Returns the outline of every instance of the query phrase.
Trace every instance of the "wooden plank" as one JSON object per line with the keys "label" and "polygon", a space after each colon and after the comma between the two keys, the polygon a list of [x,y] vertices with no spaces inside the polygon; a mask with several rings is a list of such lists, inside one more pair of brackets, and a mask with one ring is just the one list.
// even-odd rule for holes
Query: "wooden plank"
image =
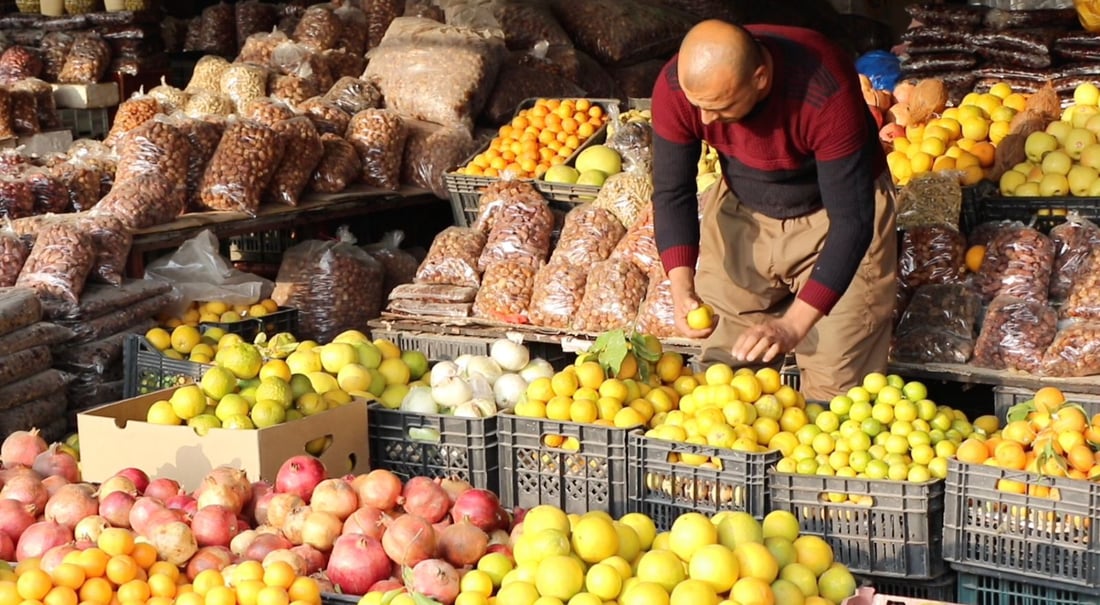
{"label": "wooden plank", "polygon": [[907,377],[956,383],[1015,387],[1036,390],[1044,386],[1054,386],[1066,392],[1086,394],[1100,394],[1100,376],[1073,378],[1041,377],[1023,373],[983,368],[967,364],[913,364],[891,363],[890,371]]}

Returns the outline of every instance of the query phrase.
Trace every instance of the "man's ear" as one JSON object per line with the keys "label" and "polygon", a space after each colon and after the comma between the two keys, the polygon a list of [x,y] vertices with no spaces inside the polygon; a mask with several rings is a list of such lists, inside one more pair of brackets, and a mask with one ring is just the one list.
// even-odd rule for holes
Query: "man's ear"
{"label": "man's ear", "polygon": [[769,85],[769,76],[767,64],[763,63],[755,69],[753,73],[753,83],[758,91],[763,91],[767,89]]}

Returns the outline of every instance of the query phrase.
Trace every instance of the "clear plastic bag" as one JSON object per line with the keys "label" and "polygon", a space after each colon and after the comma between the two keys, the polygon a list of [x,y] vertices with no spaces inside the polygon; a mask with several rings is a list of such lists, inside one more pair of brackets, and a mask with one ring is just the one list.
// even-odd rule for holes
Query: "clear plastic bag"
{"label": "clear plastic bag", "polygon": [[[32,166],[30,158],[24,152],[24,148],[19,147],[0,150],[0,168],[8,169],[12,172],[20,172]],[[6,90],[1,87],[0,90]]]}
{"label": "clear plastic bag", "polygon": [[404,7],[404,0],[360,0],[361,7],[368,19],[368,48],[373,49],[379,45],[395,19],[402,15]]}
{"label": "clear plastic bag", "polygon": [[0,358],[21,351],[37,347],[52,347],[70,340],[73,336],[72,332],[65,328],[52,323],[43,321],[37,322],[0,337]]}
{"label": "clear plastic bag", "polygon": [[65,186],[69,195],[69,206],[72,210],[77,212],[90,209],[100,201],[100,188],[101,176],[99,171],[89,162],[79,156],[49,166],[50,174]]}
{"label": "clear plastic bag", "polygon": [[273,30],[278,23],[278,10],[276,6],[253,0],[246,0],[235,5],[235,24],[237,44],[242,50],[241,55],[249,37],[258,34],[264,34]]}
{"label": "clear plastic bag", "polygon": [[63,212],[70,206],[69,192],[66,186],[57,179],[53,177],[47,169],[35,167],[24,172],[25,178],[30,185],[34,198],[34,214],[59,213]]}
{"label": "clear plastic bag", "polygon": [[0,85],[0,139],[10,139],[16,136],[12,112],[12,100],[10,91],[6,88]]}
{"label": "clear plastic bag", "polygon": [[33,247],[17,280],[16,287],[30,287],[41,297],[54,299],[68,305],[76,306],[88,275],[95,263],[95,247],[91,236],[75,220],[58,218],[44,223],[38,233]]}
{"label": "clear plastic bag", "polygon": [[117,333],[107,335],[99,339],[68,347],[63,350],[54,352],[54,366],[68,372],[97,376],[101,376],[109,372],[113,366],[121,365],[126,341],[131,334],[142,334],[150,328],[156,326],[155,322],[146,319],[141,320]]}
{"label": "clear plastic bag", "polygon": [[978,338],[975,343],[972,363],[980,367],[1014,370],[1034,373],[1040,370],[1044,354],[1057,332],[1057,317],[1055,312],[1044,303],[1001,295],[995,298],[987,309]]}
{"label": "clear plastic bag", "polygon": [[1100,321],[1100,245],[1092,248],[1081,262],[1074,279],[1068,291],[1066,300],[1061,309],[1061,316],[1065,318],[1090,321]]}
{"label": "clear plastic bag", "polygon": [[383,300],[388,299],[392,291],[398,286],[412,283],[415,278],[419,264],[416,258],[408,252],[401,250],[400,245],[404,238],[404,232],[400,230],[389,232],[376,244],[364,247],[367,252],[381,264],[384,273],[383,294]]}
{"label": "clear plastic bag", "polygon": [[186,183],[189,162],[190,146],[185,135],[163,116],[159,115],[149,120],[129,131],[120,137],[117,146],[119,158],[116,165],[115,180],[119,182],[135,177],[149,175],[159,175],[171,182]]}
{"label": "clear plastic bag", "polygon": [[361,181],[371,186],[392,190],[399,189],[401,181],[401,164],[408,135],[408,129],[404,119],[394,111],[383,109],[367,109],[354,115],[348,125],[346,138],[357,149],[362,165]]}
{"label": "clear plastic bag", "polygon": [[943,173],[926,173],[913,178],[908,185],[900,190],[897,197],[897,229],[904,229],[933,224],[957,224],[962,203],[962,190],[955,175]]}
{"label": "clear plastic bag", "polygon": [[966,363],[973,354],[976,324],[981,307],[980,297],[964,285],[957,283],[923,285],[917,289],[903,315],[894,334],[893,356],[897,361],[912,363]]}
{"label": "clear plastic bag", "polygon": [[17,135],[24,136],[29,136],[40,132],[37,109],[37,100],[35,95],[28,91],[15,89],[14,85],[10,90],[12,124]]}
{"label": "clear plastic bag", "polygon": [[40,50],[43,65],[41,76],[43,80],[50,82],[58,81],[59,76],[75,39],[71,32],[48,32],[41,41]]}
{"label": "clear plastic bag", "polygon": [[311,190],[323,193],[337,193],[345,190],[347,186],[357,180],[361,172],[362,167],[358,154],[353,146],[340,136],[330,133],[323,133],[321,137],[323,152],[321,159],[311,176]]}
{"label": "clear plastic bag", "polygon": [[273,73],[268,84],[268,95],[272,98],[286,103],[292,107],[296,107],[307,100],[318,95],[320,91],[313,79],[309,79]]}
{"label": "clear plastic bag", "polygon": [[358,7],[346,4],[335,8],[334,13],[341,23],[341,34],[335,46],[346,51],[350,54],[362,57],[367,51],[369,32],[369,21],[367,15]]}
{"label": "clear plastic bag", "polygon": [[630,228],[651,204],[653,192],[653,184],[650,176],[646,175],[627,173],[620,173],[609,176],[599,191],[593,204],[597,207],[606,209],[616,216],[625,227]]}
{"label": "clear plastic bag", "polygon": [[344,33],[344,24],[329,5],[315,5],[310,7],[304,12],[295,29],[293,37],[297,42],[306,46],[317,52],[335,48]]}
{"label": "clear plastic bag", "polygon": [[672,338],[681,336],[676,326],[675,319],[675,310],[670,281],[667,277],[651,275],[645,297],[640,307],[634,329],[638,332],[651,335],[660,338]]}
{"label": "clear plastic bag", "polygon": [[619,153],[622,160],[622,172],[645,175],[652,174],[653,153],[652,148],[653,130],[651,122],[642,118],[628,118],[620,111],[616,105],[612,105],[609,109],[608,133],[605,145]]}
{"label": "clear plastic bag", "polygon": [[0,288],[6,288],[14,285],[29,253],[29,249],[26,243],[11,227],[8,222],[0,226]]}
{"label": "clear plastic bag", "polygon": [[245,63],[233,63],[222,74],[220,82],[220,92],[231,100],[239,112],[250,100],[266,97],[269,72],[265,66]]}
{"label": "clear plastic bag", "polygon": [[446,22],[446,18],[444,10],[433,0],[407,0],[404,10],[403,16],[425,18],[434,20],[442,23]]}
{"label": "clear plastic bag", "polygon": [[132,243],[132,233],[118,217],[99,210],[98,212],[94,210],[80,220],[80,224],[90,235],[95,248],[95,260],[89,277],[117,287],[122,285]]}
{"label": "clear plastic bag", "polygon": [[627,260],[633,264],[640,270],[649,275],[663,271],[655,239],[652,210],[648,208],[644,213],[626,233],[612,252],[610,258]]}
{"label": "clear plastic bag", "polygon": [[280,305],[299,308],[299,323],[296,335],[321,342],[329,342],[343,331],[352,329],[363,330],[369,320],[377,317],[381,311],[383,274],[382,266],[367,253],[350,242],[325,242],[310,240],[293,247],[285,252],[272,298]]}
{"label": "clear plastic bag", "polygon": [[170,180],[159,174],[153,173],[135,174],[126,180],[117,182],[108,194],[93,208],[98,212],[108,213],[116,217],[130,229],[142,229],[171,222],[177,218],[184,210],[186,201],[186,180]]}
{"label": "clear plastic bag", "polygon": [[284,144],[277,132],[261,124],[243,119],[231,119],[205,172],[200,193],[202,205],[208,209],[237,211],[255,215],[260,205],[262,195],[279,165],[284,151]]}
{"label": "clear plastic bag", "polygon": [[281,44],[291,40],[283,31],[272,31],[268,27],[264,32],[251,34],[245,40],[237,57],[238,61],[265,65],[270,63],[274,50]]}
{"label": "clear plastic bag", "polygon": [[270,65],[281,74],[296,76],[312,82],[319,92],[327,91],[334,83],[331,71],[323,54],[303,45],[292,42],[287,42],[275,47],[270,60]]}
{"label": "clear plastic bag", "polygon": [[34,196],[33,191],[29,183],[22,174],[13,174],[9,175],[0,175],[0,218],[15,219],[31,216],[34,211]]}
{"label": "clear plastic bag", "polygon": [[12,288],[0,290],[0,335],[5,335],[41,320],[43,312],[41,304],[34,291],[27,288]]}
{"label": "clear plastic bag", "polygon": [[101,81],[104,77],[111,62],[111,51],[108,43],[97,34],[78,34],[74,39],[58,77],[58,81],[64,83],[91,84]]}
{"label": "clear plastic bag", "polygon": [[201,23],[198,36],[198,49],[206,53],[226,57],[234,56],[237,49],[236,24],[236,15],[232,4],[220,3],[203,9],[201,16]]}
{"label": "clear plastic bag", "polygon": [[605,209],[598,208],[591,204],[585,204],[576,207],[567,214],[559,239],[551,258],[551,262],[560,262],[587,267],[593,264],[607,259],[625,234],[626,230],[614,215]]}
{"label": "clear plastic bag", "polygon": [[335,80],[345,77],[353,77],[358,78],[365,70],[367,63],[365,55],[357,55],[343,49],[331,49],[323,52],[322,56],[329,69],[330,77]]}
{"label": "clear plastic bag", "polygon": [[382,95],[376,86],[371,83],[356,77],[341,77],[321,99],[335,105],[351,115],[367,109],[378,108],[382,106]]}
{"label": "clear plastic bag", "polygon": [[222,75],[231,64],[223,57],[211,55],[206,55],[199,59],[196,63],[189,81],[185,89],[188,93],[195,94],[200,91],[205,91],[209,93],[220,93]]}
{"label": "clear plastic bag", "polygon": [[303,102],[297,106],[298,111],[310,118],[319,132],[333,134],[343,137],[348,131],[352,116],[333,103],[328,102],[319,97],[313,97]]}
{"label": "clear plastic bag", "polygon": [[402,167],[402,182],[430,190],[440,199],[448,199],[448,193],[444,180],[444,175],[460,165],[473,151],[473,138],[466,129],[442,126],[417,120],[407,120],[408,136],[405,146]]}
{"label": "clear plastic bag", "polygon": [[52,87],[48,82],[35,78],[30,78],[17,82],[13,87],[13,91],[30,93],[34,98],[37,124],[41,130],[53,130],[61,127],[60,120],[58,115]]}
{"label": "clear plastic bag", "polygon": [[235,112],[234,103],[227,97],[217,92],[211,92],[204,90],[199,90],[191,95],[184,110],[185,114],[194,118],[203,118],[209,116],[229,116]]}
{"label": "clear plastic bag", "polygon": [[528,322],[527,313],[534,287],[535,277],[542,263],[533,263],[529,258],[511,258],[493,263],[485,271],[472,309],[474,316],[507,323],[523,324]]}
{"label": "clear plastic bag", "polygon": [[486,235],[479,230],[457,227],[449,227],[435,237],[426,257],[417,270],[415,282],[419,283],[444,285],[465,286],[476,288],[480,285],[480,272],[478,268],[478,261],[486,244]]}
{"label": "clear plastic bag", "polygon": [[162,294],[139,302],[114,313],[93,318],[70,321],[66,320],[58,320],[59,324],[73,331],[76,337],[69,343],[73,345],[91,343],[127,330],[136,325],[154,318],[162,313],[173,303],[174,299],[171,294]]}
{"label": "clear plastic bag", "polygon": [[5,357],[5,363],[0,365],[0,386],[11,384],[43,371],[50,369],[52,362],[49,347],[40,346],[13,353]]}
{"label": "clear plastic bag", "polygon": [[[15,410],[21,410],[25,407],[34,407],[47,414],[44,418],[56,417],[61,414],[56,409],[44,408],[41,404],[43,398],[56,396],[59,392],[63,394],[65,388],[70,381],[69,375],[55,369],[48,369],[13,383],[0,387],[0,409],[5,411],[5,416],[14,414]],[[40,425],[35,423],[28,426],[24,425],[7,430],[24,430]],[[60,412],[64,411],[63,405]]]}
{"label": "clear plastic bag", "polygon": [[28,78],[34,78],[40,76],[43,67],[41,60],[37,53],[25,46],[16,44],[6,49],[0,55],[0,84],[9,83]]}
{"label": "clear plastic bag", "polygon": [[250,100],[240,108],[239,115],[244,118],[258,122],[268,127],[272,127],[279,122],[295,117],[295,111],[286,102],[268,97],[259,97]]}
{"label": "clear plastic bag", "polygon": [[324,155],[324,147],[320,135],[309,119],[303,116],[300,116],[274,123],[273,130],[280,135],[284,145],[290,152],[284,154],[264,195],[265,201],[275,202],[296,206],[300,197],[309,183],[314,170]]}
{"label": "clear plastic bag", "polygon": [[94,318],[114,313],[140,302],[160,295],[172,292],[172,283],[153,279],[127,279],[118,287],[95,283],[89,283],[82,294],[79,306],[70,313],[63,315],[49,315],[53,319],[65,319],[69,320]]}
{"label": "clear plastic bag", "polygon": [[148,95],[157,100],[160,105],[161,111],[166,114],[171,114],[177,111],[181,111],[185,108],[190,97],[190,94],[167,83],[166,79],[162,76],[160,84],[149,91]]}
{"label": "clear plastic bag", "polygon": [[411,283],[396,286],[390,293],[388,297],[391,301],[403,300],[408,301],[418,301],[428,303],[451,304],[471,303],[475,300],[478,288],[474,287]]}
{"label": "clear plastic bag", "polygon": [[104,142],[109,146],[115,146],[123,135],[153,119],[161,110],[160,104],[155,98],[142,94],[137,94],[119,105],[111,128]]}
{"label": "clear plastic bag", "polygon": [[507,260],[525,260],[533,266],[545,262],[549,254],[550,242],[556,223],[554,215],[545,200],[540,197],[536,199],[512,199],[500,210],[487,238],[487,242],[478,262],[479,269],[485,271],[493,264]]}
{"label": "clear plastic bag", "polygon": [[1058,331],[1043,357],[1042,370],[1045,375],[1059,377],[1082,377],[1100,374],[1100,324],[1093,322],[1074,322]]}
{"label": "clear plastic bag", "polygon": [[584,89],[562,76],[528,64],[524,58],[513,55],[504,61],[482,114],[482,120],[494,124],[501,124],[509,122],[517,108],[526,98],[576,98],[585,96]]}
{"label": "clear plastic bag", "polygon": [[497,34],[449,26],[427,19],[402,17],[394,21],[380,45],[371,52],[364,78],[377,84],[385,97],[387,106],[402,115],[440,124],[462,126],[471,131],[476,117],[483,109],[504,56],[504,40]]}
{"label": "clear plastic bag", "polygon": [[938,284],[955,283],[962,279],[965,267],[965,238],[953,225],[942,224],[913,227],[902,232],[901,247],[898,258],[898,275],[906,287],[916,289],[926,284]]}
{"label": "clear plastic bag", "polygon": [[508,49],[528,49],[538,42],[545,41],[551,44],[572,44],[571,40],[551,11],[548,3],[542,0],[453,0],[445,4],[446,22],[453,25],[478,29],[494,28],[503,31]]}
{"label": "clear plastic bag", "polygon": [[170,117],[177,128],[187,141],[189,147],[186,182],[186,207],[201,208],[200,190],[205,170],[216,150],[225,128],[224,121],[209,119],[205,120],[192,118],[182,114],[175,114]]}
{"label": "clear plastic bag", "polygon": [[591,54],[604,65],[629,64],[643,60],[665,57],[674,53],[683,37],[694,23],[694,19],[679,12],[648,3],[634,0],[590,0],[579,4],[571,0],[551,0],[554,13],[577,46]]}
{"label": "clear plastic bag", "polygon": [[493,182],[482,190],[478,204],[478,216],[473,228],[487,234],[492,231],[503,209],[512,203],[527,204],[534,204],[545,203],[545,200],[529,181],[508,178],[504,178]]}
{"label": "clear plastic bag", "polygon": [[531,324],[542,327],[565,329],[570,328],[574,319],[584,293],[589,267],[554,260],[541,268],[536,275],[528,312],[528,316]]}
{"label": "clear plastic bag", "polygon": [[634,324],[642,300],[646,293],[648,282],[647,276],[629,261],[613,258],[594,265],[589,273],[584,296],[578,309],[573,326],[577,331],[597,333],[618,329],[630,329]]}
{"label": "clear plastic bag", "polygon": [[1053,264],[1049,292],[1051,302],[1063,302],[1068,298],[1075,283],[1080,279],[1086,279],[1090,271],[1090,259],[1095,249],[1100,248],[1100,227],[1076,213],[1070,213],[1065,222],[1051,229],[1050,236],[1055,248],[1055,258]]}
{"label": "clear plastic bag", "polygon": [[1017,223],[1004,226],[989,244],[976,280],[984,301],[991,301],[995,296],[1003,295],[1046,303],[1049,290],[1049,285],[1054,259],[1054,246],[1050,239],[1035,229]]}

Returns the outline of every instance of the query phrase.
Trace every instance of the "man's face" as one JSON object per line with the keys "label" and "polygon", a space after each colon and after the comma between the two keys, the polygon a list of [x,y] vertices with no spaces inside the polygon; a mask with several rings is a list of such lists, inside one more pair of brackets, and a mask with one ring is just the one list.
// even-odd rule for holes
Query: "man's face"
{"label": "man's face", "polygon": [[716,84],[699,91],[692,91],[684,90],[685,96],[691,104],[700,110],[700,117],[703,124],[708,125],[714,122],[725,123],[734,123],[740,121],[752,111],[758,99],[758,90],[754,84],[754,78],[742,78],[731,85]]}

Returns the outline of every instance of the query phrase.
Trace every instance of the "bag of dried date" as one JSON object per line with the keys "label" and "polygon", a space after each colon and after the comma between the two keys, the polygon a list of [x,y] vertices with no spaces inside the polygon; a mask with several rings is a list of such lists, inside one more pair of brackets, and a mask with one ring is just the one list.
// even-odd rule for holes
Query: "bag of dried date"
{"label": "bag of dried date", "polygon": [[261,197],[272,178],[281,161],[284,151],[284,143],[277,132],[259,123],[244,119],[230,119],[214,154],[205,171],[200,196],[202,206],[210,210],[222,210],[243,212],[255,216],[261,202]]}
{"label": "bag of dried date", "polygon": [[404,0],[360,0],[360,7],[367,16],[368,20],[368,49],[373,49],[380,44],[394,20],[402,16],[404,7]]}
{"label": "bag of dried date", "polygon": [[652,210],[647,208],[621,239],[612,252],[610,258],[626,260],[648,275],[661,271],[662,267],[658,250],[656,244]]}
{"label": "bag of dried date", "polygon": [[4,220],[0,225],[0,288],[6,288],[14,285],[29,253],[29,245],[12,229],[10,221]]}
{"label": "bag of dried date", "polygon": [[1088,321],[1075,321],[1058,331],[1043,357],[1041,370],[1044,375],[1058,377],[1082,377],[1100,374],[1100,324]]}
{"label": "bag of dried date", "polygon": [[480,284],[480,272],[478,268],[478,261],[486,244],[486,237],[483,232],[473,229],[457,227],[449,227],[435,237],[426,257],[417,270],[415,282],[419,284],[431,284],[461,286],[477,288]]}
{"label": "bag of dried date", "polygon": [[116,183],[144,175],[159,175],[172,182],[186,183],[189,162],[190,146],[185,135],[175,127],[174,122],[161,115],[155,117],[128,131],[119,138],[116,146],[119,158],[116,165],[115,179]]}
{"label": "bag of dried date", "polygon": [[629,329],[634,325],[639,307],[645,295],[648,284],[648,277],[629,261],[612,258],[594,265],[589,273],[584,294],[572,327],[578,331],[596,333],[619,329]]}
{"label": "bag of dried date", "polygon": [[32,216],[34,212],[34,194],[31,186],[22,173],[12,173],[5,175],[0,175],[0,219],[17,219]]}
{"label": "bag of dried date", "polygon": [[101,208],[97,208],[78,219],[82,227],[90,234],[95,250],[95,260],[89,277],[117,287],[122,285],[132,242],[132,232],[118,217],[106,212]]}
{"label": "bag of dried date", "polygon": [[545,41],[550,44],[572,44],[571,40],[551,11],[549,3],[543,0],[453,0],[445,3],[445,16],[448,24],[476,29],[500,29],[504,34],[508,49],[528,49],[540,41]]}
{"label": "bag of dried date", "polygon": [[322,96],[323,100],[333,104],[352,115],[364,110],[382,107],[382,95],[376,86],[371,83],[356,77],[341,77],[329,91]]}
{"label": "bag of dried date", "polygon": [[655,275],[650,275],[648,289],[640,307],[634,328],[637,332],[663,338],[671,338],[681,336],[676,326],[675,317],[675,310],[670,280],[666,277]]}
{"label": "bag of dried date", "polygon": [[396,191],[401,185],[401,164],[408,135],[408,130],[405,120],[395,112],[387,109],[367,109],[354,115],[348,125],[346,138],[357,149],[362,165],[361,180],[368,185]]}
{"label": "bag of dried date", "polygon": [[402,182],[430,190],[440,199],[448,199],[448,193],[444,180],[444,175],[460,165],[473,151],[473,138],[465,128],[447,127],[416,120],[407,120],[408,134],[402,162]]}
{"label": "bag of dried date", "polygon": [[577,265],[552,258],[551,262],[542,267],[535,276],[534,286],[528,311],[528,317],[531,324],[536,326],[563,329],[570,329],[584,293],[588,273],[589,265]]}
{"label": "bag of dried date", "polygon": [[328,343],[343,331],[353,329],[363,329],[367,322],[379,315],[383,304],[382,294],[383,272],[381,265],[367,253],[349,241],[326,241],[308,240],[285,251],[272,297],[280,305],[299,309],[298,334],[306,338]]}
{"label": "bag of dried date", "polygon": [[505,177],[492,183],[484,188],[479,196],[478,207],[478,215],[473,227],[482,232],[488,234],[493,228],[503,208],[513,203],[526,203],[535,204],[546,201],[529,181],[522,180]]}
{"label": "bag of dried date", "polygon": [[278,12],[276,6],[253,0],[246,0],[235,5],[235,27],[238,47],[241,47],[241,55],[250,37],[257,34],[266,34],[274,29],[278,21]]}
{"label": "bag of dried date", "polygon": [[[25,92],[33,96],[38,126],[42,130],[50,130],[60,128],[60,119],[58,115],[52,86],[45,81],[35,78],[30,78],[18,82],[12,87],[15,92]],[[18,109],[16,113],[18,117]]]}
{"label": "bag of dried date", "polygon": [[34,290],[39,297],[55,300],[64,305],[77,305],[88,275],[94,265],[96,254],[92,237],[73,218],[59,217],[45,222],[38,233],[33,247],[16,282],[16,287],[25,287]]}
{"label": "bag of dried date", "polygon": [[1051,240],[1036,229],[1016,223],[1003,226],[988,246],[975,282],[984,301],[991,301],[994,297],[1002,295],[1034,301],[1045,304],[1048,299],[1050,278],[1054,260],[1054,246]]}
{"label": "bag of dried date", "polygon": [[448,126],[459,126],[471,131],[475,120],[482,110],[494,83],[505,52],[503,38],[497,33],[444,25],[429,19],[402,17],[393,22],[379,46],[370,52],[368,65],[363,77],[377,84],[386,100],[386,106],[403,115]]}
{"label": "bag of dried date", "polygon": [[90,209],[100,201],[100,185],[102,178],[98,169],[81,154],[50,165],[48,169],[53,177],[63,184],[68,191],[69,201],[69,207],[73,211],[77,212]]}
{"label": "bag of dried date", "polygon": [[939,224],[912,227],[902,232],[901,247],[898,258],[898,275],[906,287],[916,289],[926,284],[942,284],[958,282],[964,273],[965,239],[953,225]]}
{"label": "bag of dried date", "polygon": [[902,316],[894,335],[893,356],[898,362],[919,363],[966,363],[973,353],[977,321],[981,306],[981,298],[962,283],[923,285],[917,289]]}
{"label": "bag of dried date", "polygon": [[289,152],[284,154],[264,194],[264,200],[295,206],[299,203],[300,197],[309,183],[314,170],[324,155],[324,147],[319,133],[307,117],[299,116],[275,123],[272,129],[279,135]]}
{"label": "bag of dried date", "polygon": [[353,146],[342,137],[331,133],[323,133],[321,137],[323,152],[321,159],[311,176],[311,190],[323,193],[338,193],[345,190],[347,186],[357,180],[361,172],[362,166],[357,152]]}
{"label": "bag of dried date", "polygon": [[481,283],[472,308],[474,316],[505,323],[520,324],[528,323],[527,312],[534,288],[535,276],[543,263],[533,261],[529,258],[520,257],[496,262],[489,266],[482,276]]}
{"label": "bag of dried date", "polygon": [[561,262],[588,267],[597,262],[606,260],[626,233],[625,229],[615,216],[605,209],[599,208],[591,204],[584,204],[576,207],[567,214],[558,242],[551,257],[551,262]]}
{"label": "bag of dried date", "polygon": [[330,5],[315,5],[306,9],[298,23],[293,35],[295,41],[308,47],[317,52],[335,48],[344,33],[344,25]]}
{"label": "bag of dried date", "polygon": [[526,99],[535,98],[576,98],[585,96],[584,89],[561,75],[550,73],[534,65],[530,65],[524,57],[511,52],[502,64],[496,82],[481,114],[483,120],[493,124],[502,124],[509,121],[519,105]]}
{"label": "bag of dried date", "polygon": [[1055,256],[1050,283],[1049,294],[1051,302],[1063,302],[1068,298],[1074,285],[1079,279],[1086,278],[1090,271],[1090,259],[1095,249],[1100,248],[1100,228],[1095,223],[1083,218],[1077,212],[1070,212],[1066,221],[1051,229],[1050,236],[1055,248]]}
{"label": "bag of dried date", "polygon": [[1040,368],[1044,354],[1057,332],[1057,313],[1044,303],[1002,295],[995,298],[986,311],[979,336],[975,343],[972,364],[982,367],[1030,372],[1037,372]]}
{"label": "bag of dried date", "polygon": [[85,33],[77,35],[74,39],[67,56],[58,76],[58,81],[62,83],[89,84],[97,83],[103,79],[111,62],[111,52],[108,43],[96,34]]}
{"label": "bag of dried date", "polygon": [[51,82],[57,81],[75,38],[71,32],[49,32],[43,38],[39,48],[43,64],[41,76],[44,81]]}
{"label": "bag of dried date", "polygon": [[382,265],[384,273],[383,298],[387,299],[395,287],[405,284],[410,284],[414,281],[420,262],[410,253],[401,249],[400,246],[405,237],[405,233],[399,230],[395,231],[387,232],[379,242],[364,247],[364,249]]}
{"label": "bag of dried date", "polygon": [[189,117],[182,113],[177,113],[169,116],[168,121],[185,137],[188,147],[186,181],[185,207],[196,209],[201,208],[200,190],[205,170],[216,150],[225,128],[224,119],[197,119]]}
{"label": "bag of dried date", "polygon": [[526,198],[512,199],[500,210],[488,235],[485,247],[478,261],[479,270],[485,271],[494,263],[521,258],[526,259],[531,265],[537,265],[545,262],[549,255],[551,239],[557,221],[544,198]]}
{"label": "bag of dried date", "polygon": [[111,128],[104,142],[109,146],[115,146],[124,134],[153,119],[161,110],[159,102],[154,98],[148,95],[138,93],[119,105]]}

